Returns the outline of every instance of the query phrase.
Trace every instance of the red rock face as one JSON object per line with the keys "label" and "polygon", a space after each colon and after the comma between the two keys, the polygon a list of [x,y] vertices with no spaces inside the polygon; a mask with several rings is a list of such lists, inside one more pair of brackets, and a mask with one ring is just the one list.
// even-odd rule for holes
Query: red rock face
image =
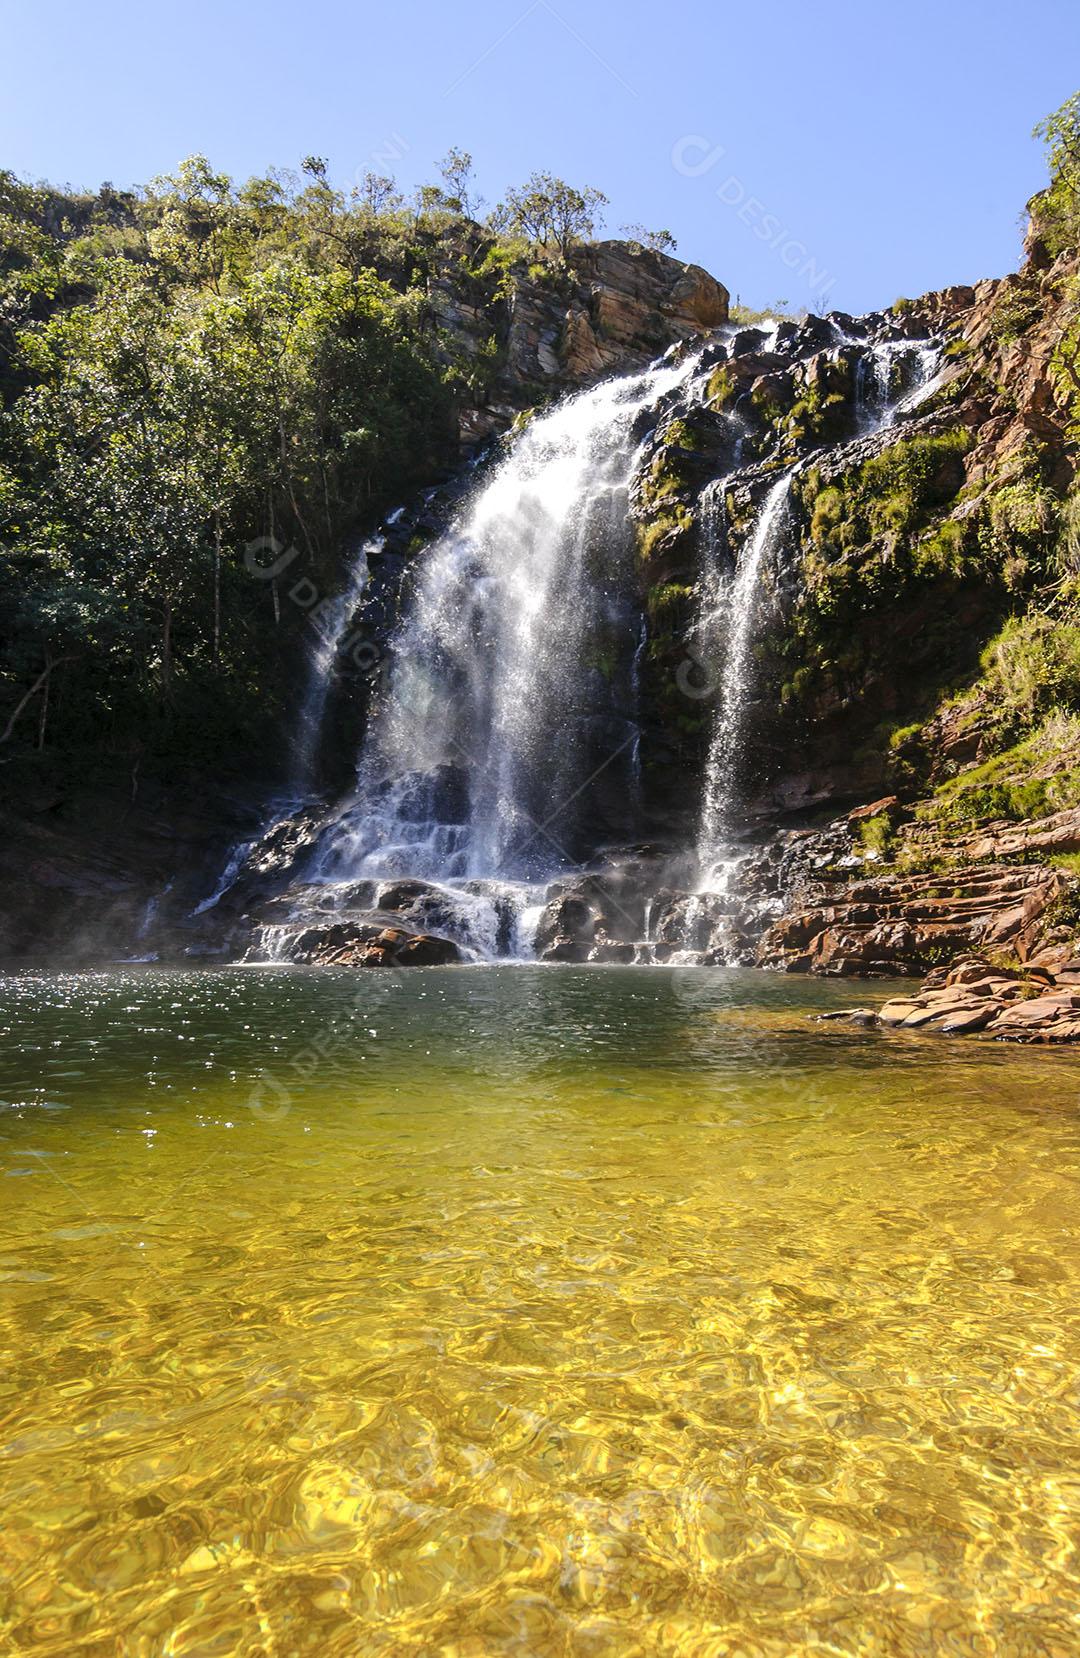
{"label": "red rock face", "polygon": [[959,961],[952,969],[931,974],[916,995],[886,1003],[879,1014],[883,1026],[912,1030],[929,1030],[948,1035],[983,1033],[1001,1041],[1060,1044],[1080,1040],[1080,963],[1070,959],[1057,970],[1037,965],[1021,972],[995,968],[984,958],[974,956]]}
{"label": "red rock face", "polygon": [[758,955],[759,965],[791,971],[807,971],[836,976],[916,976],[933,964],[964,954],[979,946],[1007,947],[1023,960],[1040,940],[1042,918],[1049,904],[1063,892],[1064,883],[1056,870],[1036,865],[1013,866],[992,864],[912,877],[892,876],[853,882],[839,889],[830,903],[781,918],[763,937]]}
{"label": "red rock face", "polygon": [[[658,252],[614,239],[573,247],[567,268],[551,281],[536,281],[525,264],[513,270],[505,302],[496,306],[481,288],[470,294],[463,283],[459,246],[448,244],[445,267],[432,283],[429,300],[439,323],[468,356],[478,358],[494,333],[504,351],[504,363],[484,402],[459,410],[461,437],[466,444],[507,427],[517,412],[536,404],[538,387],[558,393],[604,376],[643,368],[672,343],[698,337],[728,321],[728,290],[702,268]],[[478,259],[488,237],[477,225],[470,242],[471,257]]]}

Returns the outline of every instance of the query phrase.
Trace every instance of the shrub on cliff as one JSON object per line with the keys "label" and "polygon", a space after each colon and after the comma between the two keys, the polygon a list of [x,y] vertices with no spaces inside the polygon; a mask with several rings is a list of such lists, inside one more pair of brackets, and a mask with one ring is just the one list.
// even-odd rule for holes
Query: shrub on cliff
{"label": "shrub on cliff", "polygon": [[983,652],[982,666],[985,683],[1000,718],[1009,720],[1017,729],[1030,729],[1039,718],[1055,708],[1068,712],[1080,711],[1080,623],[1055,619],[1041,613],[1010,618]]}
{"label": "shrub on cliff", "polygon": [[1051,182],[1029,203],[1033,227],[1053,255],[1076,249],[1080,244],[1080,92],[1072,96],[1034,129],[1035,136],[1042,138],[1046,146]]}

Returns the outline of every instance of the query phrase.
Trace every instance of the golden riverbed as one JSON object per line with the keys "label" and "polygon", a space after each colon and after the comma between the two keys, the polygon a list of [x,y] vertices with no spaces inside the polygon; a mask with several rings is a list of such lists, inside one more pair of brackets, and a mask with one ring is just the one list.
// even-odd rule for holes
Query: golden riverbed
{"label": "golden riverbed", "polygon": [[259,969],[8,978],[0,987],[0,1342],[0,1652],[55,1658],[348,1658],[631,1657],[790,1658],[792,1654],[1075,1654],[1080,1648],[1080,1400],[1080,1060],[811,1022],[852,992],[740,972],[485,967],[387,975]]}

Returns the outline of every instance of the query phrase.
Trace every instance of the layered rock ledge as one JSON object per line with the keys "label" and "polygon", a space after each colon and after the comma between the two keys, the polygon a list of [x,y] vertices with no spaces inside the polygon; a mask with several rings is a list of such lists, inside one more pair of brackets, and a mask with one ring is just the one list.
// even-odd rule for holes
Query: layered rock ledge
{"label": "layered rock ledge", "polygon": [[824,1017],[849,1019],[861,1025],[876,1024],[890,1028],[957,1036],[980,1033],[997,1040],[1018,1043],[1064,1044],[1080,1041],[1080,958],[1070,957],[1055,967],[1032,963],[1021,969],[998,966],[984,956],[968,955],[930,974],[916,993],[886,1002],[880,1010],[854,1009]]}
{"label": "layered rock ledge", "polygon": [[1044,913],[1065,887],[1061,876],[1052,868],[1036,865],[979,864],[953,871],[905,876],[888,876],[851,882],[827,902],[782,917],[763,937],[758,956],[759,965],[795,972],[803,971],[839,976],[915,976],[973,946],[1008,948],[1022,957],[1036,941]]}

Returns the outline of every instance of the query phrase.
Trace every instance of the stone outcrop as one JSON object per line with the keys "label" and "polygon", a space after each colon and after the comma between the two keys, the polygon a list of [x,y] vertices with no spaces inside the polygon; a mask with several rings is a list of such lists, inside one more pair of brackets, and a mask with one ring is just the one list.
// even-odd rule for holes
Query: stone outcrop
{"label": "stone outcrop", "polygon": [[[1051,363],[1061,336],[1063,304],[1068,305],[1068,283],[1077,273],[1078,257],[1072,252],[1052,262],[1037,243],[1029,244],[1029,258],[1021,272],[979,283],[971,292],[971,301],[961,314],[966,353],[953,365],[952,378],[959,396],[959,415],[976,434],[976,441],[966,460],[967,481],[975,488],[1009,472],[1010,466],[1033,439],[1043,446],[1048,469],[1066,488],[1072,471],[1064,440],[1064,415],[1054,391]],[[1003,330],[1000,325],[1002,310],[1010,305],[1027,311],[1022,327]]]}
{"label": "stone outcrop", "polygon": [[410,930],[393,924],[391,917],[373,917],[364,921],[338,921],[291,931],[279,944],[276,959],[300,965],[328,965],[389,968],[450,965],[462,960],[461,952],[453,941],[443,937]]}
{"label": "stone outcrop", "polygon": [[1021,969],[1003,967],[980,955],[965,955],[949,968],[937,968],[912,995],[887,1001],[879,1010],[851,1009],[828,1016],[905,1031],[929,1032],[950,1036],[982,1034],[1002,1042],[1060,1044],[1080,1041],[1080,960],[1068,953],[1052,951]]}
{"label": "stone outcrop", "polygon": [[480,365],[494,348],[497,360],[481,397],[459,411],[461,438],[467,444],[505,429],[516,414],[556,394],[607,375],[644,367],[670,345],[705,334],[728,321],[729,292],[704,269],[634,243],[606,240],[573,246],[565,266],[522,263],[511,268],[497,296],[482,280],[470,280],[462,269],[480,266],[492,240],[479,226],[456,228],[444,251],[442,269],[430,285],[429,300],[436,324],[446,331],[459,355]]}
{"label": "stone outcrop", "polygon": [[728,882],[727,911],[741,944],[724,957],[778,970],[848,977],[917,976],[974,950],[989,949],[1024,963],[1065,948],[1077,908],[1077,883],[1069,868],[1053,862],[1055,855],[1080,849],[1080,808],[1021,823],[1001,822],[960,834],[921,814],[895,794],[874,800],[818,828],[775,832],[747,854]]}
{"label": "stone outcrop", "polygon": [[651,894],[655,892],[660,865],[649,857],[612,858],[605,868],[557,880],[548,887],[532,946],[537,956],[543,961],[626,963],[650,958],[645,949]]}
{"label": "stone outcrop", "polygon": [[1037,865],[1018,866],[984,864],[941,873],[906,876],[894,875],[849,883],[824,904],[785,916],[767,931],[758,950],[758,965],[838,976],[917,975],[930,966],[981,945],[1009,949],[1023,959],[1038,940],[1043,913],[1065,888],[1059,872]]}
{"label": "stone outcrop", "polygon": [[1080,851],[1080,808],[1071,808],[1040,819],[1021,822],[990,822],[975,833],[958,839],[955,844],[957,853],[964,858],[978,859],[988,857],[1019,857],[1036,853],[1045,855],[1074,853]]}

